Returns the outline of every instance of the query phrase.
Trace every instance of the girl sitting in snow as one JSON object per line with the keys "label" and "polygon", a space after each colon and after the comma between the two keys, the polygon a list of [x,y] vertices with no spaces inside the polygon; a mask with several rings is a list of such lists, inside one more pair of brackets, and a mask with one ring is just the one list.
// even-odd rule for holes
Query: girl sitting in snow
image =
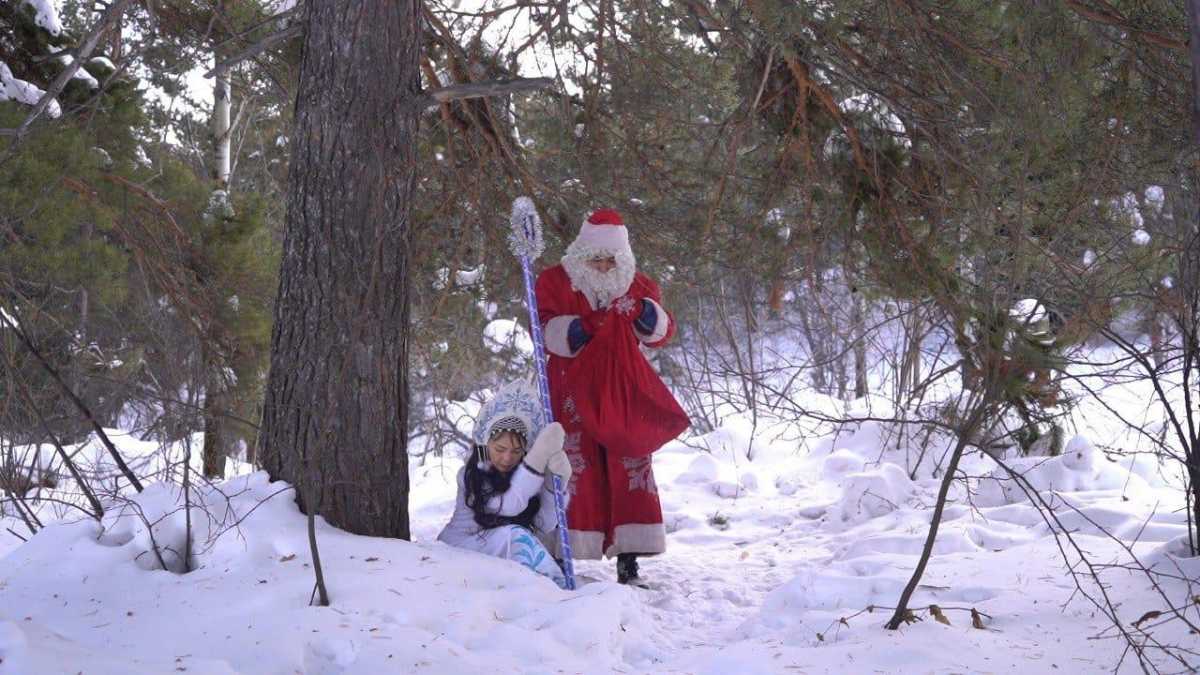
{"label": "girl sitting in snow", "polygon": [[[518,381],[505,387],[482,408],[472,435],[474,449],[456,478],[458,489],[454,514],[437,539],[448,544],[515,561],[553,580],[561,587],[566,587],[563,572],[542,542],[556,542],[557,528],[551,474],[560,475],[565,485],[571,475],[571,466],[563,450],[564,432],[558,422],[547,425],[536,391]],[[530,448],[529,440],[536,437]]]}

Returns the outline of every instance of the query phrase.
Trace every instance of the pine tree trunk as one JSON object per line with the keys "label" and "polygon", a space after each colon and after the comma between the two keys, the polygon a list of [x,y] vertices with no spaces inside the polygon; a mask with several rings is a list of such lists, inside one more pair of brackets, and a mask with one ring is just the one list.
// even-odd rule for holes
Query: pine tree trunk
{"label": "pine tree trunk", "polygon": [[219,479],[224,475],[225,459],[232,454],[233,447],[228,418],[228,383],[223,371],[224,367],[221,359],[215,354],[212,346],[206,342],[201,345],[202,365],[204,375],[203,418],[204,429],[202,454],[203,474],[206,478]]}
{"label": "pine tree trunk", "polygon": [[[111,425],[113,420],[108,419],[98,399],[93,396],[87,372],[87,362],[93,358],[88,347],[91,340],[91,312],[90,293],[87,287],[79,287],[78,292],[78,319],[74,335],[80,349],[71,357],[68,378],[68,382],[76,394],[93,406],[102,424]],[[68,434],[69,438],[82,440],[90,431],[85,424],[74,415],[67,414],[64,419],[72,420]],[[95,233],[95,224],[89,221],[81,227],[81,240],[87,245],[91,242]]]}
{"label": "pine tree trunk", "polygon": [[1189,24],[1189,31],[1190,39],[1188,43],[1192,70],[1192,94],[1191,98],[1192,116],[1192,135],[1194,144],[1200,147],[1200,0],[1188,0]]}
{"label": "pine tree trunk", "polygon": [[[206,330],[201,347],[204,380],[203,419],[204,426],[202,456],[203,473],[206,478],[220,478],[224,475],[225,459],[232,454],[232,442],[228,419],[228,383],[224,373],[226,360],[221,358],[213,343],[214,337],[211,330]],[[210,122],[214,154],[211,171],[214,191],[228,191],[231,174],[231,115],[232,109],[230,71],[225,69],[214,77],[214,103]],[[224,61],[225,51],[218,47],[213,50],[214,65]],[[206,215],[215,219],[227,215],[222,207]],[[230,203],[226,196],[218,202],[225,207]],[[218,4],[216,11],[224,11],[224,2]],[[209,209],[215,208],[212,202]]]}
{"label": "pine tree trunk", "polygon": [[798,312],[805,340],[809,347],[809,362],[812,369],[811,380],[813,387],[822,394],[827,394],[830,388],[829,377],[828,351],[825,345],[825,337],[819,336],[813,326],[813,322],[810,316],[809,305],[810,301],[815,303],[820,301],[815,287],[810,297],[806,295],[797,305]]}
{"label": "pine tree trunk", "polygon": [[416,0],[310,0],[305,6],[305,41],[292,138],[286,228],[259,455],[270,476],[295,484],[301,509],[319,511],[330,523],[354,533],[408,538],[407,395],[409,217],[414,186],[420,27]]}
{"label": "pine tree trunk", "polygon": [[900,357],[900,368],[897,376],[894,395],[897,401],[903,401],[915,392],[920,382],[920,368],[921,346],[923,331],[923,322],[920,307],[917,303],[911,303],[908,315],[900,320],[904,331],[902,342],[902,353]]}
{"label": "pine tree trunk", "polygon": [[1156,368],[1163,366],[1164,348],[1164,341],[1163,328],[1159,310],[1157,304],[1158,300],[1156,297],[1152,302],[1151,306],[1147,310],[1147,329],[1149,334],[1151,357],[1153,363]]}
{"label": "pine tree trunk", "polygon": [[867,354],[864,300],[861,291],[857,291],[852,294],[852,318],[851,337],[853,341],[854,363],[854,397],[857,399],[866,397],[868,392],[867,375]]}
{"label": "pine tree trunk", "polygon": [[771,280],[768,302],[769,317],[773,319],[782,315],[783,304],[783,300],[786,288],[785,283],[785,279],[781,276],[777,276]]}
{"label": "pine tree trunk", "polygon": [[[1188,314],[1182,323],[1184,351],[1192,356],[1185,361],[1184,370],[1193,365],[1200,376],[1200,362],[1195,361],[1200,350],[1200,269],[1195,253],[1200,243],[1193,233],[1188,240],[1192,252],[1186,252],[1180,257],[1186,263],[1181,271],[1181,292],[1186,298]],[[1191,94],[1193,150],[1200,147],[1200,0],[1188,0],[1189,24],[1189,50],[1192,68]],[[1200,446],[1200,437],[1189,409],[1189,430],[1191,445],[1188,461],[1189,486],[1191,491],[1192,521],[1192,553],[1200,556]],[[1193,166],[1193,178],[1200,176],[1200,165]]]}

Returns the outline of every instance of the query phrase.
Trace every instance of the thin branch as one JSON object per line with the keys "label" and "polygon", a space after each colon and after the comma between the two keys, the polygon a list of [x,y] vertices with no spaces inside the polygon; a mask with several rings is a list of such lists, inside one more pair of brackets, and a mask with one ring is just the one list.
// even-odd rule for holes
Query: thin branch
{"label": "thin branch", "polygon": [[216,65],[204,74],[204,78],[212,78],[222,74],[240,62],[254,58],[278,43],[300,36],[303,32],[303,24],[297,23],[272,34],[221,62]]}
{"label": "thin branch", "polygon": [[314,588],[310,602],[312,606],[314,598],[318,598],[318,606],[326,607],[330,605],[330,601],[324,577],[323,568],[321,563],[316,535],[315,520],[317,505],[313,498],[313,489],[309,484],[305,490],[308,494],[307,515],[307,532],[315,578]]}
{"label": "thin branch", "polygon": [[54,446],[64,465],[68,470],[84,495],[94,509],[94,517],[98,520],[104,516],[104,509],[100,501],[80,473],[74,462],[63,446],[56,434],[52,430],[49,423],[34,400],[29,390],[27,382],[22,377],[18,383],[18,388],[27,404],[34,413]]}
{"label": "thin branch", "polygon": [[1135,27],[1130,20],[1124,16],[1114,7],[1108,3],[1100,0],[1102,8],[1097,9],[1080,0],[1066,0],[1067,6],[1078,15],[1095,22],[1117,27],[1126,32],[1139,41],[1162,48],[1177,51],[1188,51],[1188,43],[1159,33]]}
{"label": "thin branch", "polygon": [[465,99],[507,95],[512,94],[554,88],[554,81],[550,78],[540,78],[517,78],[493,80],[485,82],[453,85],[429,90],[419,100],[421,107]]}
{"label": "thin branch", "polygon": [[971,413],[958,431],[959,436],[951,455],[949,464],[943,478],[922,553],[911,577],[900,597],[893,615],[886,625],[888,630],[896,630],[906,621],[910,611],[907,605],[919,584],[929,559],[931,557],[947,499],[950,486],[956,477],[958,463],[971,437],[991,410],[995,397],[993,385],[989,385],[967,406]]}
{"label": "thin branch", "polygon": [[42,367],[55,381],[69,399],[92,426],[99,439],[106,448],[121,472],[138,492],[142,492],[144,488],[140,481],[127,465],[114,445],[95,418],[90,409],[75,393],[71,388],[62,378],[60,374],[44,357],[21,327],[11,320],[4,312],[0,312],[0,320],[13,330],[27,350],[32,354]]}

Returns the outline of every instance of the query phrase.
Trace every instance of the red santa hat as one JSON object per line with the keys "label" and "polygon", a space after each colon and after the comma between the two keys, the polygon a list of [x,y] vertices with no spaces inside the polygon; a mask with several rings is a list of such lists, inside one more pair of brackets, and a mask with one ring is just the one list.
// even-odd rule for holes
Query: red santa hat
{"label": "red santa hat", "polygon": [[600,209],[593,212],[583,224],[572,247],[579,250],[592,251],[611,251],[615,253],[631,252],[627,230],[619,213],[612,209]]}

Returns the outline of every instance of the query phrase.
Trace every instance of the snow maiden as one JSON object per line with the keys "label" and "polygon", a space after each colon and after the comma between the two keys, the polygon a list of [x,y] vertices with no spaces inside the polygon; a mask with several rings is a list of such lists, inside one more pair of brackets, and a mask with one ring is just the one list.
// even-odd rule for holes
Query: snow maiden
{"label": "snow maiden", "polygon": [[562,588],[566,588],[566,579],[560,566],[545,547],[558,536],[551,475],[559,475],[565,483],[571,477],[571,466],[563,450],[564,430],[558,423],[547,424],[535,390],[521,382],[514,382],[502,388],[481,410],[472,433],[473,447],[457,477],[457,495],[454,514],[437,538],[447,544],[515,561],[553,580]]}

